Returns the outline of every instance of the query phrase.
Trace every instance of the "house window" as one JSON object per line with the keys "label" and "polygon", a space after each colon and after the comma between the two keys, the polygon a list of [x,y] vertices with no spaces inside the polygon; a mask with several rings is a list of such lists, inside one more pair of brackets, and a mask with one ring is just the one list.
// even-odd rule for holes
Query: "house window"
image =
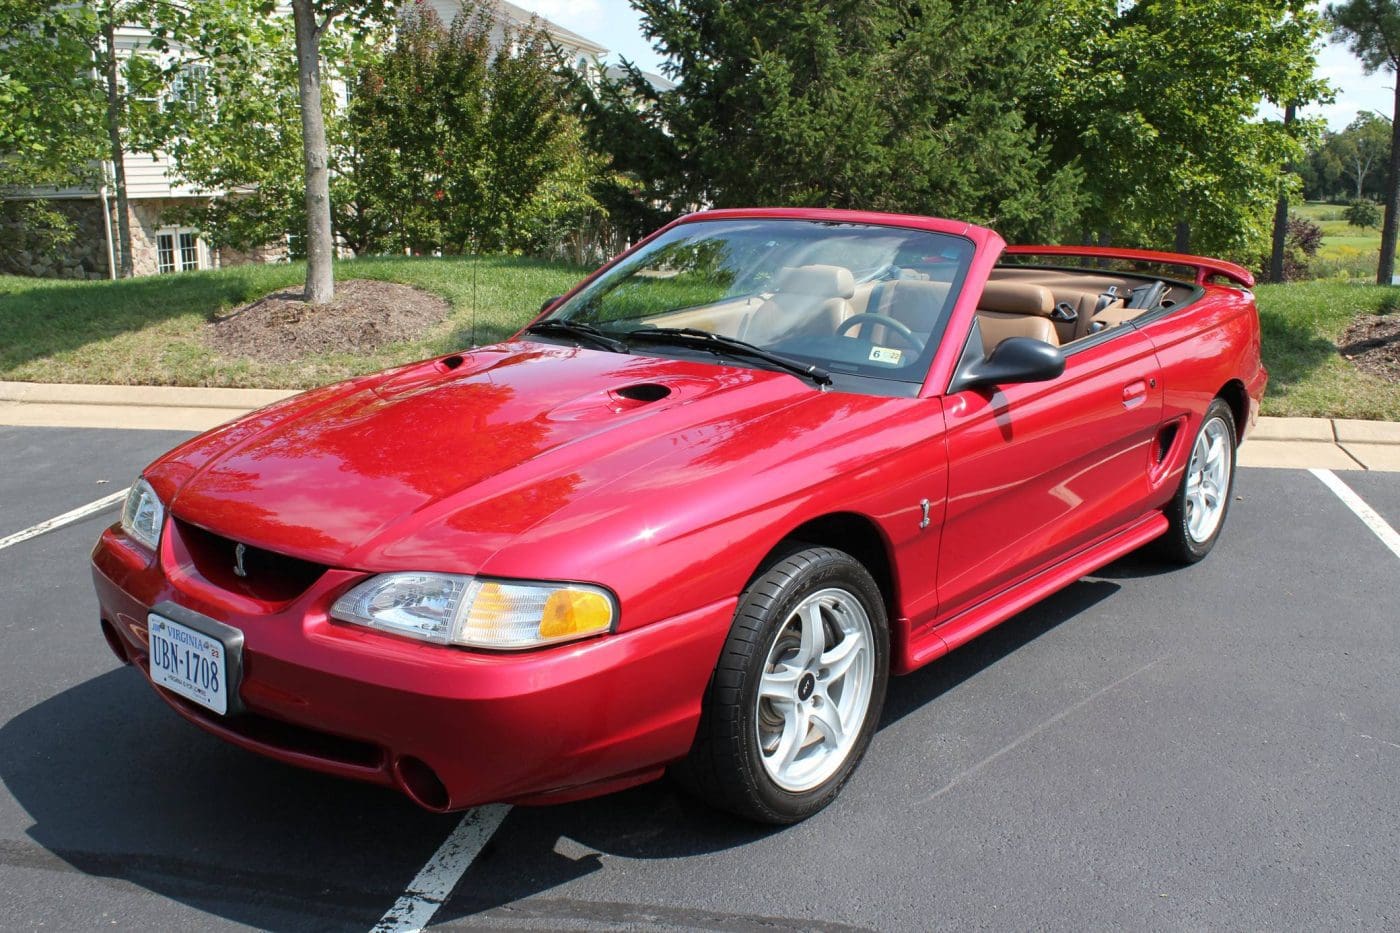
{"label": "house window", "polygon": [[208,267],[207,251],[196,230],[189,228],[169,228],[159,232],[156,237],[158,272],[163,274],[172,272],[193,270]]}
{"label": "house window", "polygon": [[210,67],[199,62],[183,65],[172,79],[166,103],[166,110],[176,104],[182,105],[191,112],[197,113],[208,109],[210,101]]}
{"label": "house window", "polygon": [[175,271],[174,248],[174,234],[161,233],[157,237],[158,272],[162,274]]}

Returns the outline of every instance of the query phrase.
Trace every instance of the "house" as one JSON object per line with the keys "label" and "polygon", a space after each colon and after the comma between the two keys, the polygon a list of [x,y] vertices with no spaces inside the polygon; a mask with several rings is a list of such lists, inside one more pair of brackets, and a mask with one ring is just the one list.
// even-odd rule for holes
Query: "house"
{"label": "house", "polygon": [[[102,184],[95,187],[14,190],[0,194],[0,267],[0,273],[69,278],[115,278],[117,221],[111,162],[101,165]],[[124,159],[135,275],[164,274],[257,261],[285,260],[285,245],[275,244],[250,252],[211,248],[197,229],[172,222],[171,214],[208,199],[210,192],[187,187],[172,176],[171,163],[164,154],[124,153]],[[532,24],[543,30],[579,71],[598,66],[607,48],[512,3],[498,0],[495,9],[499,42],[507,27],[516,28]],[[25,226],[20,204],[39,199],[69,219],[77,233],[72,242],[57,248],[40,245]],[[140,28],[122,28],[115,33],[119,56],[133,55],[150,44],[151,35]],[[461,0],[428,0],[443,23],[450,23],[462,10]],[[290,16],[289,4],[279,10]]]}

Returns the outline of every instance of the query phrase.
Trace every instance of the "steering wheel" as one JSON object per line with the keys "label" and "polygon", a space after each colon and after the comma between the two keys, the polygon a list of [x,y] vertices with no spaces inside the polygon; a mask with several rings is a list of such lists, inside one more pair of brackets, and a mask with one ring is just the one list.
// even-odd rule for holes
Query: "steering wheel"
{"label": "steering wheel", "polygon": [[922,343],[910,328],[898,320],[883,314],[873,313],[860,313],[849,318],[840,324],[836,330],[836,336],[844,336],[846,332],[864,323],[877,324],[882,325],[899,336],[908,348],[918,351],[923,349]]}

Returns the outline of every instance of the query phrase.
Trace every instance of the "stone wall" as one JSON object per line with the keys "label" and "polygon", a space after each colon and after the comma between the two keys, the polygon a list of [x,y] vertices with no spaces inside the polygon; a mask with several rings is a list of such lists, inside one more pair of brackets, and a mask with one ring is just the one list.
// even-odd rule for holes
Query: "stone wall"
{"label": "stone wall", "polygon": [[[108,278],[106,242],[99,199],[49,200],[38,202],[18,200],[0,201],[0,273],[27,276],[76,279],[99,279]],[[133,272],[138,276],[158,274],[157,234],[161,229],[179,225],[181,211],[198,203],[188,199],[143,199],[130,202]],[[209,266],[221,266],[286,261],[287,252],[284,244],[272,244],[246,251],[227,248],[208,251]],[[65,216],[74,229],[73,239],[58,245],[33,226],[29,208],[36,203]],[[120,241],[115,216],[111,230],[114,241]]]}
{"label": "stone wall", "polygon": [[107,249],[100,202],[96,199],[52,200],[41,202],[43,206],[64,216],[72,226],[74,235],[67,243],[56,244],[42,231],[33,226],[30,211],[35,202],[16,200],[0,201],[0,273],[27,276],[74,279],[104,279],[108,277]]}
{"label": "stone wall", "polygon": [[282,244],[269,244],[248,250],[238,250],[231,247],[222,247],[217,250],[217,263],[220,267],[241,265],[252,263],[272,263],[285,262],[288,258],[286,245]]}

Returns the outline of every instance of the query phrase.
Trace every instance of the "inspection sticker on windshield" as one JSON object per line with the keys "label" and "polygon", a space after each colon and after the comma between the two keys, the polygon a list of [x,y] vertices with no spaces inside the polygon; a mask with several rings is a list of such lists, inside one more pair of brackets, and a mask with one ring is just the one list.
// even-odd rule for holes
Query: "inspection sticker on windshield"
{"label": "inspection sticker on windshield", "polygon": [[895,349],[876,346],[871,349],[869,356],[869,361],[888,364],[897,365],[901,363],[903,355],[903,351]]}

